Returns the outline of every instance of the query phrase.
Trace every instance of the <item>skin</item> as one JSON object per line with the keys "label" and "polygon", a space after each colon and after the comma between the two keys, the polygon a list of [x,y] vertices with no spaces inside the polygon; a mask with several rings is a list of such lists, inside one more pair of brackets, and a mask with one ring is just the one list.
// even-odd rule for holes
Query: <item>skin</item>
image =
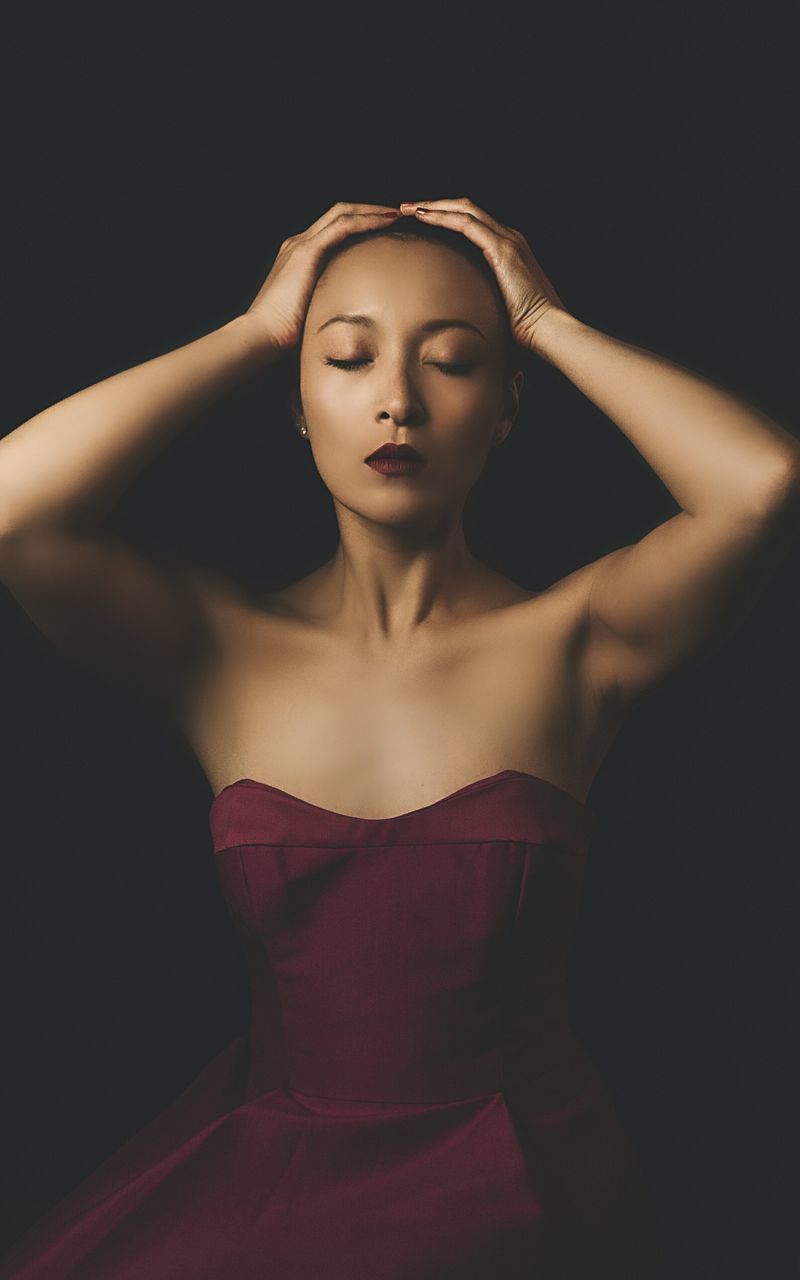
{"label": "skin", "polygon": [[[506,440],[517,412],[524,375],[520,370],[503,383],[501,329],[496,300],[483,276],[461,255],[437,244],[377,239],[344,249],[320,275],[308,306],[300,352],[300,394],[308,438],[319,473],[332,496],[341,538],[335,555],[315,576],[314,610],[327,626],[377,653],[409,645],[456,619],[489,571],[468,550],[463,527],[463,508],[492,448]],[[366,466],[363,459],[386,441],[410,443],[429,460],[419,476],[386,477]],[[424,334],[424,322],[442,317],[467,319],[482,332],[454,328]],[[369,329],[339,321],[319,329],[337,313],[365,313],[375,321]],[[432,362],[473,363],[471,372],[449,375]],[[349,371],[325,363],[326,359],[370,361]]]}
{"label": "skin", "polygon": [[[488,327],[495,295],[476,268],[446,246],[373,240],[347,246],[316,279],[329,247],[393,214],[379,206],[338,202],[304,231],[284,240],[267,278],[245,314],[198,340],[51,405],[0,442],[1,578],[44,633],[73,652],[123,670],[177,712],[216,790],[239,777],[266,778],[325,807],[376,818],[451,792],[466,781],[509,766],[547,778],[582,800],[626,710],[642,693],[718,642],[746,613],[797,533],[800,508],[800,448],[792,435],[738,398],[669,361],[585,324],[565,309],[523,236],[465,198],[430,201],[405,213],[460,232],[482,249],[498,283],[514,341],[554,366],[623,432],[681,508],[642,537],[572,572],[534,599],[469,556],[461,527],[462,504],[494,441],[508,436],[521,380],[504,401],[498,367],[461,380],[434,369],[430,359],[467,356],[461,332],[420,339],[421,321],[457,310]],[[302,343],[301,380],[315,460],[336,504],[343,544],[330,563],[257,609],[213,575],[139,554],[91,527],[150,449],[226,388]],[[386,439],[414,439],[432,465],[412,482],[387,479],[364,467],[363,457]],[[370,334],[332,325],[319,336],[319,323],[344,306],[373,311],[378,325]],[[324,358],[368,355],[364,372],[333,371]]]}

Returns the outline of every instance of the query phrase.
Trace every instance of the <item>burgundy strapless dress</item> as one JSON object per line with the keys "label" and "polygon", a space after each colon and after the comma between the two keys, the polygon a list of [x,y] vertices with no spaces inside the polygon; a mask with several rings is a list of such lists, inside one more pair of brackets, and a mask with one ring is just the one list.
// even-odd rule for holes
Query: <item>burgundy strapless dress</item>
{"label": "burgundy strapless dress", "polygon": [[247,957],[252,991],[252,1026],[215,1056],[181,1095],[25,1231],[0,1261],[1,1280],[480,1280],[649,1280],[663,1273],[655,1222],[641,1170],[608,1092],[569,1027],[567,1012],[567,963],[595,814],[557,785],[518,770],[503,770],[411,812],[379,820],[334,813],[265,783],[241,778],[215,796],[209,818],[220,884]]}

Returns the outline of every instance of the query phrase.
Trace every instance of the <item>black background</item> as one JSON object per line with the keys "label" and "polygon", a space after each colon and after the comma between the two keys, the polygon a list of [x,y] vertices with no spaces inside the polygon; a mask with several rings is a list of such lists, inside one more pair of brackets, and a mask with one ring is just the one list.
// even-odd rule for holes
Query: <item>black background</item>
{"label": "black background", "polygon": [[[565,302],[586,323],[669,357],[737,392],[798,436],[797,351],[798,100],[787,5],[743,10],[650,4],[637,9],[458,8],[393,6],[274,12],[260,22],[246,9],[107,10],[36,8],[10,34],[4,56],[2,432],[99,379],[191,341],[247,308],[282,243],[339,200],[382,202],[464,196],[524,233]],[[587,866],[586,899],[574,956],[574,1022],[624,1113],[652,1187],[675,1275],[791,1274],[797,1143],[791,1046],[796,959],[798,546],[766,582],[755,609],[720,648],[650,693],[628,718],[588,796],[600,823]],[[248,1020],[245,970],[215,877],[207,816],[212,790],[186,743],[123,689],[66,661],[4,590],[0,594],[4,1040],[4,1240],[8,1240],[172,1099]],[[332,551],[336,522],[308,450],[293,431],[280,369],[259,376],[210,409],[146,468],[113,514],[114,527],[254,583],[297,574]],[[621,431],[553,368],[530,358],[519,420],[476,505],[473,535],[488,559],[533,590],[644,534],[679,507]]]}

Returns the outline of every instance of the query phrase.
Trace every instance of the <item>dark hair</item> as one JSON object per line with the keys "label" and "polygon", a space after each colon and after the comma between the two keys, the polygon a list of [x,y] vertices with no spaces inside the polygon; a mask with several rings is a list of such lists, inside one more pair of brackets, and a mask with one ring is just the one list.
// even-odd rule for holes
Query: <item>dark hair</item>
{"label": "dark hair", "polygon": [[[445,245],[459,253],[474,265],[488,282],[495,297],[500,317],[503,348],[503,364],[502,375],[504,383],[511,377],[515,364],[514,340],[512,335],[506,304],[493,270],[479,247],[461,233],[441,226],[401,217],[386,227],[356,233],[337,243],[324,253],[318,279],[332,261],[346,249],[377,237],[387,237],[405,241],[424,240]],[[299,404],[300,400],[300,348],[299,343],[291,353],[287,370],[289,387],[293,389]]]}

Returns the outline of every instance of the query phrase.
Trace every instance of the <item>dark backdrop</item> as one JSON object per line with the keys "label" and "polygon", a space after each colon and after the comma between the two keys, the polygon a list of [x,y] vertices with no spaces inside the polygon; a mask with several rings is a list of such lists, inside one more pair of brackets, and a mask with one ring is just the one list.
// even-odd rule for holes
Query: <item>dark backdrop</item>
{"label": "dark backdrop", "polygon": [[[570,309],[582,320],[718,380],[797,433],[797,105],[786,5],[736,17],[727,9],[647,5],[636,11],[540,11],[327,7],[322,14],[274,12],[262,27],[230,6],[198,14],[35,9],[6,45],[3,231],[3,433],[76,390],[200,336],[245,309],[260,286],[281,243],[341,198],[385,202],[464,195],[523,232]],[[600,770],[588,800],[599,817],[573,968],[574,1023],[609,1084],[641,1153],[677,1276],[720,1274],[733,1265],[787,1275],[797,1185],[781,1161],[796,1148],[790,1044],[796,956],[798,549],[793,549],[767,584],[753,612],[722,647],[651,693],[632,714]],[[64,1193],[184,1088],[209,1058],[248,1024],[246,973],[215,877],[207,816],[212,790],[186,743],[123,690],[68,663],[0,589],[3,964],[4,1238]],[[114,528],[256,584],[297,576],[332,553],[336,529],[329,500],[288,412],[284,373],[272,369],[210,409],[143,471],[112,516]],[[518,423],[471,506],[469,536],[488,560],[535,590],[646,532],[679,508],[625,436],[557,371],[530,357]]]}

